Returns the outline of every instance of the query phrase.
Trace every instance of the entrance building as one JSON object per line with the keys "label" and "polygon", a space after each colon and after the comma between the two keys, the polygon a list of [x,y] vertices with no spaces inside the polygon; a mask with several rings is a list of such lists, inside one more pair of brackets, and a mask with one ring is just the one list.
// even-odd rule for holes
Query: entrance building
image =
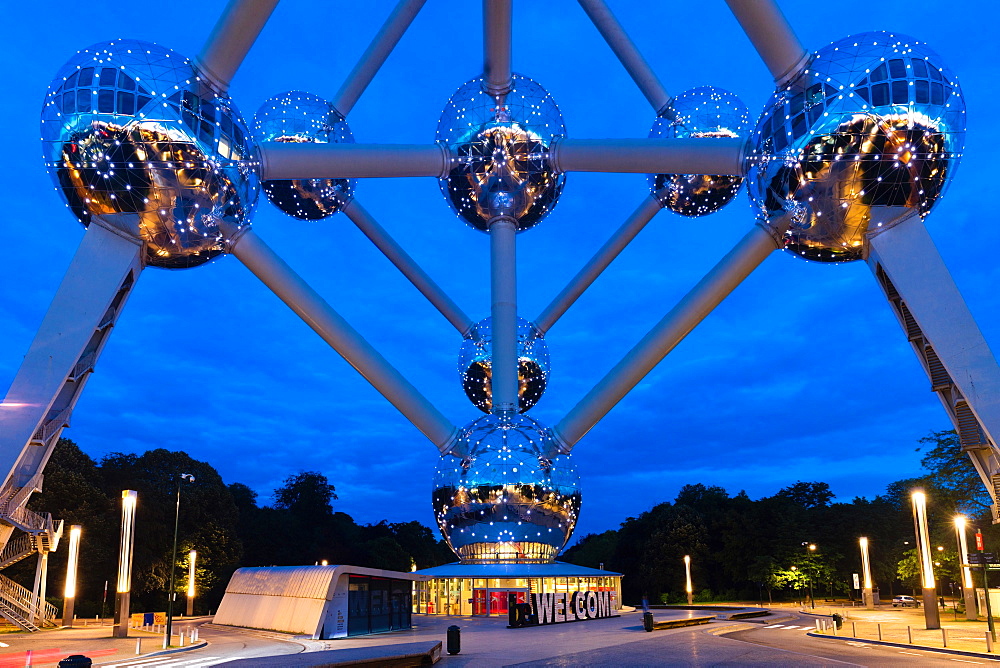
{"label": "entrance building", "polygon": [[455,563],[421,570],[416,573],[427,578],[414,582],[414,613],[477,616],[508,615],[509,594],[514,594],[517,603],[529,602],[531,593],[564,593],[568,595],[579,591],[610,592],[611,608],[616,611],[621,608],[621,573],[589,568],[561,562],[543,564],[524,564],[508,563],[486,564],[467,564]]}

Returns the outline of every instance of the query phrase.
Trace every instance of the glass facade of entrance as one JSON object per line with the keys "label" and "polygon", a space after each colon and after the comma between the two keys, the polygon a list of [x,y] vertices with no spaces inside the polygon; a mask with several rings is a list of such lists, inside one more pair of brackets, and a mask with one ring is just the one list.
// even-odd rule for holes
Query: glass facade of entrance
{"label": "glass facade of entrance", "polygon": [[412,604],[411,581],[351,574],[349,580],[348,599],[347,636],[361,635],[410,628]]}
{"label": "glass facade of entrance", "polygon": [[584,591],[611,591],[612,609],[620,609],[621,575],[608,575],[607,576],[496,578],[437,577],[430,580],[413,582],[414,589],[413,608],[414,613],[454,615],[507,615],[507,594],[513,592],[517,594],[519,602],[527,602],[530,593],[548,593]]}

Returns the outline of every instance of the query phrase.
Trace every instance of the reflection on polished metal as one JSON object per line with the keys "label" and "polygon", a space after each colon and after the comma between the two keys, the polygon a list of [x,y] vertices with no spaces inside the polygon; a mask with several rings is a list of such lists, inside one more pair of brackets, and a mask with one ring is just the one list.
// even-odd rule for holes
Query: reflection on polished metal
{"label": "reflection on polished metal", "polygon": [[[458,367],[465,393],[475,406],[488,414],[492,409],[492,318],[487,317],[475,325],[466,333],[460,349]],[[550,370],[550,359],[547,345],[542,334],[534,324],[522,318],[517,318],[518,393],[519,412],[524,413],[535,405],[544,393]]]}
{"label": "reflection on polished metal", "polygon": [[491,414],[478,419],[461,429],[459,441],[466,446],[468,455],[461,459],[443,455],[436,470],[432,499],[435,516],[442,534],[463,563],[550,563],[566,544],[576,524],[581,500],[579,477],[568,455],[545,457],[550,436],[546,428],[528,416]]}
{"label": "reflection on polished metal", "polygon": [[144,242],[148,265],[176,269],[200,265],[223,252],[220,219],[237,226],[249,224],[257,197],[259,164],[256,150],[241,115],[228,96],[214,91],[188,58],[163,47],[147,42],[121,40],[97,44],[80,51],[62,67],[46,93],[41,124],[44,158],[51,177],[73,213],[85,226],[96,223]]}
{"label": "reflection on polished metal", "polygon": [[477,230],[488,231],[488,221],[501,216],[514,218],[519,232],[532,227],[547,215],[555,205],[565,182],[565,175],[554,171],[549,161],[548,152],[553,140],[566,134],[561,113],[551,96],[535,81],[514,73],[511,78],[511,89],[500,102],[484,91],[484,80],[480,77],[465,83],[449,100],[439,121],[436,139],[450,148],[453,166],[447,177],[441,180],[441,190],[456,213]]}
{"label": "reflection on polished metal", "polygon": [[[678,139],[697,138],[745,138],[750,122],[748,109],[735,94],[708,85],[689,90],[672,99],[666,109],[658,116],[649,133],[650,138]],[[730,202],[737,195],[743,180],[742,176],[729,175],[675,174],[649,174],[650,190],[664,208],[686,216],[695,217],[715,212]]]}
{"label": "reflection on polished metal", "polygon": [[945,67],[940,57],[919,40],[884,32],[872,32],[845,38],[816,52],[804,70],[773,94],[752,135],[753,150],[748,177],[749,194],[763,216],[771,220],[789,210],[796,218],[786,235],[785,249],[809,260],[839,263],[863,258],[866,235],[916,215],[924,218],[940,197],[962,154],[966,124],[965,103],[955,75]]}
{"label": "reflection on polished metal", "polygon": [[[291,91],[267,99],[254,116],[254,128],[256,139],[261,142],[270,141],[289,143],[354,143],[353,134],[343,118],[330,102],[309,92]],[[353,195],[355,182],[349,179],[312,178],[314,179],[265,180],[262,185],[267,198],[278,208],[290,216],[306,220],[318,220],[332,215],[340,210],[340,198],[349,198]]]}

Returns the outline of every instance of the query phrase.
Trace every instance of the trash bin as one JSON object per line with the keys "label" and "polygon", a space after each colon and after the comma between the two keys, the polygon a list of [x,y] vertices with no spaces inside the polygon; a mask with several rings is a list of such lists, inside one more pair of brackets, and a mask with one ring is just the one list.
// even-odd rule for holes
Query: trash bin
{"label": "trash bin", "polygon": [[447,630],[447,652],[451,655],[456,655],[460,653],[461,647],[461,642],[460,627],[456,625],[450,625]]}
{"label": "trash bin", "polygon": [[643,627],[646,632],[651,632],[653,629],[653,614],[650,612],[643,612]]}
{"label": "trash bin", "polygon": [[72,655],[58,662],[58,668],[92,668],[92,659],[84,655]]}
{"label": "trash bin", "polygon": [[843,617],[837,613],[832,613],[831,617],[836,629],[841,629],[843,625]]}

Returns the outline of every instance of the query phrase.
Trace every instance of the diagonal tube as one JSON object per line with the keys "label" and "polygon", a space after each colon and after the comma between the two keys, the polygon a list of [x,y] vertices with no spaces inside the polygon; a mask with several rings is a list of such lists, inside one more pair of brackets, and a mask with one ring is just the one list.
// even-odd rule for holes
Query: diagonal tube
{"label": "diagonal tube", "polygon": [[453,438],[457,433],[455,426],[441,413],[319,295],[249,228],[234,230],[226,229],[230,246],[229,251],[234,255],[368,381],[443,453],[449,451]]}
{"label": "diagonal tube", "polygon": [[808,60],[809,55],[800,42],[774,0],[726,0],[729,7],[778,85],[783,85],[802,69]]}
{"label": "diagonal tube", "polygon": [[788,225],[789,216],[782,217],[771,225],[757,224],[702,279],[552,430],[556,445],[561,452],[567,452],[629,392],[689,333],[719,304],[779,245],[777,241]]}
{"label": "diagonal tube", "polygon": [[619,173],[743,175],[745,139],[737,138],[714,138],[711,142],[700,138],[676,139],[582,139],[562,138],[553,143],[549,157],[554,169],[561,172],[614,172]]}
{"label": "diagonal tube", "polygon": [[544,335],[635,237],[656,214],[662,208],[656,195],[649,195],[642,203],[597,252],[589,262],[576,275],[536,319],[534,324]]}
{"label": "diagonal tube", "polygon": [[426,0],[400,0],[342,85],[332,101],[334,107],[344,118],[350,113],[357,101],[373,79],[424,4]]}
{"label": "diagonal tube", "polygon": [[261,142],[260,146],[262,165],[262,180],[326,178],[350,178],[424,176],[442,177],[448,172],[450,160],[446,147],[442,144],[410,145],[270,142]]}
{"label": "diagonal tube", "polygon": [[341,210],[375,245],[457,330],[464,335],[472,325],[471,320],[458,306],[424,271],[399,245],[377,221],[354,198],[341,203]]}
{"label": "diagonal tube", "polygon": [[223,91],[228,90],[232,79],[275,8],[279,0],[230,0],[195,61],[198,68],[204,72],[215,85]]}
{"label": "diagonal tube", "polygon": [[484,58],[484,87],[486,92],[496,97],[502,96],[509,92],[511,81],[512,0],[483,0]]}
{"label": "diagonal tube", "polygon": [[491,375],[492,414],[516,413],[519,407],[517,319],[516,264],[516,222],[510,217],[498,217],[489,221],[491,273]]}
{"label": "diagonal tube", "polygon": [[666,111],[671,99],[668,93],[645,59],[625,32],[621,25],[603,0],[579,0],[580,5],[645,97],[658,115]]}

